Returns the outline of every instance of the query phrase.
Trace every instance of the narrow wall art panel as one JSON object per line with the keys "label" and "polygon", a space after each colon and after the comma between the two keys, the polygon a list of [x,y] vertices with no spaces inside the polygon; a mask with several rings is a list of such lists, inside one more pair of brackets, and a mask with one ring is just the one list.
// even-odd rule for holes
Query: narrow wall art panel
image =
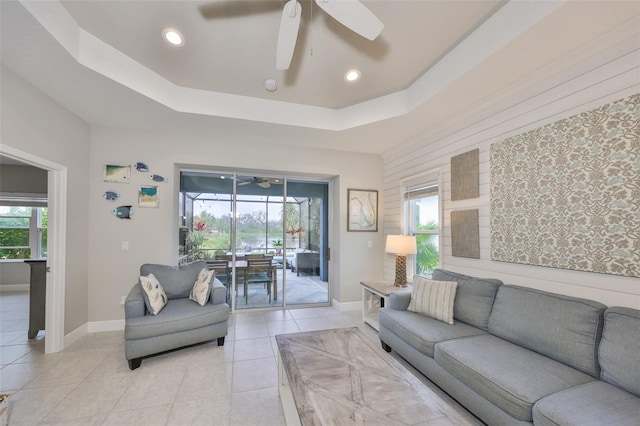
{"label": "narrow wall art panel", "polygon": [[640,93],[626,98],[510,138],[492,145],[490,163],[491,180],[490,215],[492,260],[627,276],[640,276]]}
{"label": "narrow wall art panel", "polygon": [[456,156],[451,158],[451,200],[454,201],[475,198],[479,198],[479,148]]}
{"label": "narrow wall art panel", "polygon": [[472,210],[458,211],[451,212],[452,255],[458,257],[475,258],[480,259],[479,229],[479,213],[477,208]]}

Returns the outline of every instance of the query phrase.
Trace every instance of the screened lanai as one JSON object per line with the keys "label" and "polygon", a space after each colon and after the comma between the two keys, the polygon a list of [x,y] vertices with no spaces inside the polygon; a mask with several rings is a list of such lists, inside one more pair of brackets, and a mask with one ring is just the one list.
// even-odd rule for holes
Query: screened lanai
{"label": "screened lanai", "polygon": [[[284,178],[246,176],[227,173],[181,172],[179,207],[180,205],[179,255],[182,261],[204,260],[217,269],[215,274],[227,285],[229,301],[236,309],[329,303],[328,264],[324,255],[327,245],[327,183],[296,180]],[[261,258],[271,259],[271,265],[262,285],[254,284],[251,264]],[[227,261],[228,269],[222,268]]]}

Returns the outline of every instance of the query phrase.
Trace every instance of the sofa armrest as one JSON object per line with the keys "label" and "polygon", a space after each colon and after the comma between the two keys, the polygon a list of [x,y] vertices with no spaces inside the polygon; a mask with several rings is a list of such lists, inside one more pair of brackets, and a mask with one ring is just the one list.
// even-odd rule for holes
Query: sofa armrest
{"label": "sofa armrest", "polygon": [[214,278],[211,283],[210,303],[214,305],[226,303],[226,299],[227,291],[226,287],[216,278]]}
{"label": "sofa armrest", "polygon": [[388,301],[387,307],[396,310],[405,310],[408,308],[411,298],[411,289],[405,289],[393,292],[392,292],[387,299]]}
{"label": "sofa armrest", "polygon": [[146,308],[144,299],[140,285],[137,282],[130,291],[125,300],[125,319],[133,318],[138,317],[143,317],[146,312]]}

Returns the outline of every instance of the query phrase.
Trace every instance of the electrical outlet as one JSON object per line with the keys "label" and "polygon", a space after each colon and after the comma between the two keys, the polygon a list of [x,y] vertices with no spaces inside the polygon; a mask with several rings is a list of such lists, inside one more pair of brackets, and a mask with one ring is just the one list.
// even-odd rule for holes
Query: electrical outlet
{"label": "electrical outlet", "polygon": [[126,296],[121,296],[121,305],[124,305],[126,300]]}

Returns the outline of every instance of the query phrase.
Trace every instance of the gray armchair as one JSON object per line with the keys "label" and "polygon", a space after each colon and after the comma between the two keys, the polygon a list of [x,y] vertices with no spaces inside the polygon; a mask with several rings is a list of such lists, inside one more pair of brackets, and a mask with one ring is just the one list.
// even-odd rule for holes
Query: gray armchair
{"label": "gray armchair", "polygon": [[141,364],[143,357],[178,348],[215,339],[222,347],[228,328],[229,307],[226,301],[226,288],[218,279],[213,278],[210,284],[211,288],[209,300],[203,307],[188,298],[200,271],[208,266],[205,261],[198,261],[179,267],[150,264],[143,264],[140,269],[140,275],[145,276],[152,272],[161,284],[167,296],[168,301],[165,307],[155,316],[147,311],[140,283],[135,284],[127,296],[125,303],[125,355],[131,370],[138,368]]}

